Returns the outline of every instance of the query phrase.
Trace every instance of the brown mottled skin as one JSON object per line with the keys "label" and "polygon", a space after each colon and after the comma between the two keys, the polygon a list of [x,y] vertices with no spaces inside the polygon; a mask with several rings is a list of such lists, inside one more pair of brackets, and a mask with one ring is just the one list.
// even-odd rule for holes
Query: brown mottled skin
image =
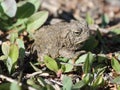
{"label": "brown mottled skin", "polygon": [[37,51],[38,58],[39,60],[43,60],[44,55],[48,55],[52,57],[53,58],[61,57],[72,58],[77,55],[78,55],[78,53],[80,49],[84,42],[88,39],[89,35],[89,29],[85,21],[85,20],[81,19],[83,20],[77,21],[72,20],[70,23],[64,22],[57,23],[53,25],[50,25],[42,27],[41,29],[35,32],[34,37],[35,41],[33,45],[33,51]]}

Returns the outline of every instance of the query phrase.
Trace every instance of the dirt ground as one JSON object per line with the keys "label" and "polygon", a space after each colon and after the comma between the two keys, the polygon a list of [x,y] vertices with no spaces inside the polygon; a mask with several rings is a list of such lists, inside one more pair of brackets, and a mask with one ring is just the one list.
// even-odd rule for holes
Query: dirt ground
{"label": "dirt ground", "polygon": [[[108,26],[112,26],[119,23],[120,15],[120,0],[113,0],[115,1],[111,0],[55,0],[47,1],[49,0],[44,0],[41,5],[42,9],[45,9],[49,11],[50,13],[50,20],[53,20],[54,22],[63,19],[61,20],[66,20],[68,21],[74,18],[75,19],[79,19],[80,17],[85,18],[88,12],[90,15],[95,21],[94,23],[98,25],[101,24],[101,17],[103,14],[107,14],[108,18],[109,16],[110,22],[108,25]],[[59,20],[54,20],[54,19],[58,19]]]}

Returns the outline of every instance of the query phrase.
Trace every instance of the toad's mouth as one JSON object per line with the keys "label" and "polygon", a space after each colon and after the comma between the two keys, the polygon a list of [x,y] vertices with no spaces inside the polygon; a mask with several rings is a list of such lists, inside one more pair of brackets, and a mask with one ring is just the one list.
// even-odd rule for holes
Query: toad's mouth
{"label": "toad's mouth", "polygon": [[80,44],[84,42],[89,38],[87,37],[85,37],[83,38],[82,37],[78,38],[75,42],[75,46],[76,45]]}
{"label": "toad's mouth", "polygon": [[74,49],[77,51],[79,51],[84,44],[88,38],[87,37],[85,38],[81,38],[77,41],[76,41],[74,45],[76,47]]}

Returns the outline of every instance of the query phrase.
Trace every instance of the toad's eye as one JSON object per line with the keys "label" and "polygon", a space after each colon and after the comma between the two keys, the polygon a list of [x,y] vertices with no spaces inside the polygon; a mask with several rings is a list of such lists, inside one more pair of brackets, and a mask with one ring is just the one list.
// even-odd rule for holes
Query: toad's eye
{"label": "toad's eye", "polygon": [[79,36],[80,34],[80,32],[74,32],[76,36]]}

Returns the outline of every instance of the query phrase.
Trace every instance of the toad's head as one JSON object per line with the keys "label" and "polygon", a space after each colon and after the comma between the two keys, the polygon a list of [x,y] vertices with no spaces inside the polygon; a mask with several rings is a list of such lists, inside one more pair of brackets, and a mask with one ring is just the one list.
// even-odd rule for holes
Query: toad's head
{"label": "toad's head", "polygon": [[73,46],[73,49],[76,50],[80,49],[81,47],[82,45],[83,47],[83,43],[87,40],[90,35],[89,29],[87,23],[86,24],[85,20],[82,21],[78,22],[80,21],[75,22],[73,21],[71,22],[75,24],[73,26],[71,23],[71,32],[69,33],[69,37],[70,41]]}

